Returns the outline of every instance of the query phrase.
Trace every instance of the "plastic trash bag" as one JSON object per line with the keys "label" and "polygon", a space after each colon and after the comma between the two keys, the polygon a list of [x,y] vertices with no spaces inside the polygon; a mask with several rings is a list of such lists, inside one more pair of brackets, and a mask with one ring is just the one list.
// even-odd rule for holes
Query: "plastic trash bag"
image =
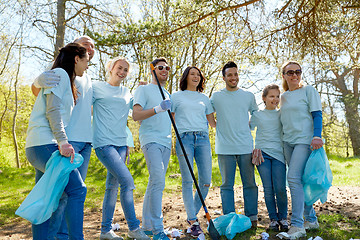
{"label": "plastic trash bag", "polygon": [[332,186],[332,182],[333,178],[332,174],[326,154],[324,148],[319,148],[321,149],[313,150],[309,157],[305,167],[304,173],[302,177],[305,199],[305,204],[309,206],[316,202],[319,198],[322,203],[326,202],[327,198],[328,189]]}
{"label": "plastic trash bag", "polygon": [[68,182],[71,171],[79,167],[83,162],[83,158],[80,154],[76,154],[73,163],[70,163],[70,157],[63,157],[57,149],[51,156],[46,165],[45,172],[15,213],[19,216],[24,218],[34,224],[40,224],[49,219],[58,206],[60,198]]}
{"label": "plastic trash bag", "polygon": [[232,212],[232,213],[227,214],[219,217],[213,220],[214,225],[220,235],[224,235],[229,239],[233,239],[237,233],[240,233],[245,231],[251,228],[251,219],[246,216]]}

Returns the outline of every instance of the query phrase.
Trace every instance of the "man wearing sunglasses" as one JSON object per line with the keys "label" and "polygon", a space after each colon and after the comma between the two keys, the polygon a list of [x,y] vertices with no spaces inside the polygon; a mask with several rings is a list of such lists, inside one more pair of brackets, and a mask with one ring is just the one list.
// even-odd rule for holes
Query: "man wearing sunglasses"
{"label": "man wearing sunglasses", "polygon": [[133,119],[136,121],[141,121],[139,132],[140,144],[145,157],[149,174],[148,184],[144,198],[142,220],[142,227],[145,233],[149,235],[154,235],[153,240],[169,240],[164,231],[162,209],[162,196],[165,185],[165,175],[168,165],[171,152],[171,122],[166,112],[171,107],[170,94],[164,87],[167,81],[170,69],[165,58],[156,58],[152,63],[155,68],[155,72],[165,95],[166,100],[162,100],[162,97],[158,87],[156,79],[152,71],[152,80],[151,84],[139,86],[134,93]]}
{"label": "man wearing sunglasses", "polygon": [[222,70],[223,78],[227,87],[215,93],[211,98],[211,102],[216,112],[216,120],[217,118],[216,128],[215,151],[218,155],[218,162],[220,171],[222,178],[222,184],[220,187],[223,214],[227,214],[231,212],[235,212],[234,189],[233,188],[235,180],[236,165],[239,166],[241,178],[243,185],[243,192],[245,215],[249,217],[254,228],[257,226],[257,217],[258,191],[254,174],[254,165],[252,164],[251,155],[253,148],[253,139],[250,131],[249,122],[249,113],[251,114],[258,109],[255,99],[253,94],[238,87],[239,78],[237,65],[231,61],[224,65]]}

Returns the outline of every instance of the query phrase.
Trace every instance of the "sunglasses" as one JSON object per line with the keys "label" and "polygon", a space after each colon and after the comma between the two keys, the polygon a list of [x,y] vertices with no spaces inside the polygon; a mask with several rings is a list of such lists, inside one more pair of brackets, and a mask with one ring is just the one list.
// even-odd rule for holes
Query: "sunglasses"
{"label": "sunglasses", "polygon": [[300,69],[298,70],[293,71],[295,70],[289,70],[286,72],[284,73],[289,76],[293,76],[295,73],[298,77],[299,76],[303,73],[302,72]]}
{"label": "sunglasses", "polygon": [[170,66],[167,66],[159,65],[154,67],[160,70],[160,71],[164,69],[164,67],[166,71],[169,71],[170,70]]}

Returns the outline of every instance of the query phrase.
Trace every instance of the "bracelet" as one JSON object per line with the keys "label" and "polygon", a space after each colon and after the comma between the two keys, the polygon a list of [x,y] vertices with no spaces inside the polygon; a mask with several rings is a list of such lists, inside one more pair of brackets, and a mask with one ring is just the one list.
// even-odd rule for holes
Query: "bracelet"
{"label": "bracelet", "polygon": [[313,139],[322,139],[320,137],[316,136],[314,136]]}

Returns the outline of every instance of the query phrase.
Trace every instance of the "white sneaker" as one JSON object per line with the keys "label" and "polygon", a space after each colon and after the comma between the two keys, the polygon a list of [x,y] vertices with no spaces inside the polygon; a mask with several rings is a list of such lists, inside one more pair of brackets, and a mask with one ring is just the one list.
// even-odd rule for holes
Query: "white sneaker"
{"label": "white sneaker", "polygon": [[128,232],[128,237],[133,239],[140,240],[150,240],[150,238],[145,234],[143,230],[140,227],[135,230],[131,231]]}
{"label": "white sneaker", "polygon": [[315,222],[311,222],[307,221],[304,222],[304,227],[306,230],[317,229],[319,228],[319,224],[317,220]]}
{"label": "white sneaker", "polygon": [[294,226],[290,226],[289,231],[286,233],[289,235],[290,239],[297,239],[301,237],[305,237],[306,236],[306,232],[304,228],[302,228]]}
{"label": "white sneaker", "polygon": [[110,232],[105,233],[101,233],[100,236],[100,240],[123,240],[123,238],[122,237],[115,234],[113,230],[108,231]]}

